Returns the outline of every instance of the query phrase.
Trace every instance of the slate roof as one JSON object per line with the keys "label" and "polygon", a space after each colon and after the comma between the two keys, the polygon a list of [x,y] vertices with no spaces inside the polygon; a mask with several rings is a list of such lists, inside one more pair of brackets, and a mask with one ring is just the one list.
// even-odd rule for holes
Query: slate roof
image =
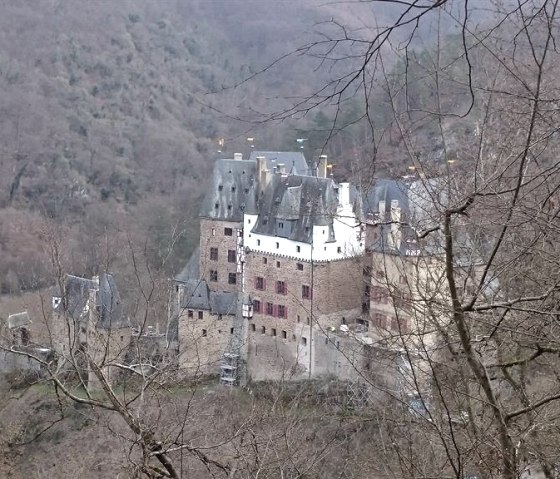
{"label": "slate roof", "polygon": [[256,162],[256,158],[263,155],[267,160],[267,166],[270,172],[274,172],[274,167],[280,164],[284,165],[287,174],[300,175],[304,175],[311,176],[311,171],[303,153],[298,151],[292,152],[262,151],[252,151],[249,160]]}
{"label": "slate roof", "polygon": [[320,178],[308,176],[292,176],[282,177],[278,175],[273,175],[259,204],[259,217],[252,231],[259,234],[282,237],[299,242],[312,243],[313,226],[329,226],[329,236],[328,241],[334,241],[333,220],[337,209],[338,201],[337,192],[333,180],[329,178]]}
{"label": "slate roof", "polygon": [[[368,221],[377,221],[383,216],[386,222],[391,222],[391,201],[397,200],[401,209],[401,227],[402,238],[400,250],[391,252],[404,254],[407,250],[416,248],[416,231],[424,231],[434,226],[437,222],[437,205],[444,202],[444,193],[440,187],[437,179],[410,181],[383,179],[377,179],[373,185],[364,196],[363,204],[364,216]],[[391,230],[390,224],[380,224],[379,243],[366,246],[370,249],[389,251],[390,247],[389,235]],[[423,252],[429,251],[433,253],[440,251],[436,246],[424,243]],[[384,216],[380,215],[379,206],[380,201],[385,201]]]}
{"label": "slate roof", "polygon": [[207,282],[205,280],[193,279],[188,279],[185,283],[184,291],[181,304],[182,308],[195,309],[208,310],[210,309],[209,302],[209,291]]}
{"label": "slate roof", "polygon": [[232,315],[236,315],[237,304],[237,300],[238,294],[231,292],[218,292],[210,291],[210,312],[213,314]]}
{"label": "slate roof", "polygon": [[242,222],[244,212],[251,213],[257,213],[257,191],[258,187],[257,174],[257,156],[264,156],[267,161],[267,167],[270,172],[274,172],[274,168],[280,164],[284,164],[286,173],[291,174],[305,175],[309,174],[309,168],[303,154],[298,152],[253,151],[248,160],[225,159],[217,160],[214,167],[211,181],[201,207],[200,217],[236,222]]}
{"label": "slate roof", "polygon": [[[113,276],[107,273],[100,276],[99,284],[91,279],[83,278],[71,275],[66,275],[64,289],[65,293],[60,302],[54,307],[54,311],[61,314],[65,313],[77,321],[87,320],[89,316],[86,310],[91,290],[95,290],[95,303],[94,307],[98,308],[99,314],[99,320],[97,326],[106,329],[118,329],[128,326],[123,310],[119,293]],[[62,297],[59,291],[57,296]]]}
{"label": "slate roof", "polygon": [[243,212],[255,210],[257,193],[256,170],[256,161],[223,159],[215,162],[212,178],[200,210],[200,217],[237,222],[243,221]]}
{"label": "slate roof", "polygon": [[209,290],[208,283],[204,280],[190,279],[185,282],[184,291],[182,298],[181,307],[184,309],[191,309],[206,310],[213,314],[232,315],[236,315],[237,302],[238,294],[231,292],[219,292]]}

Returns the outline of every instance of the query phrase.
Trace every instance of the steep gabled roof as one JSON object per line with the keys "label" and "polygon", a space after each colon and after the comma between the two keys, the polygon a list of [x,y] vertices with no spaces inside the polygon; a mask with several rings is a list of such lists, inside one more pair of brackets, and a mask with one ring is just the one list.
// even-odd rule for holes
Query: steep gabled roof
{"label": "steep gabled roof", "polygon": [[262,151],[252,151],[249,160],[256,162],[256,158],[263,155],[267,160],[267,167],[269,171],[274,172],[274,168],[281,164],[284,165],[287,174],[300,175],[311,175],[311,172],[303,153],[298,151],[292,152]]}
{"label": "steep gabled roof", "polygon": [[287,174],[307,175],[310,171],[304,156],[301,152],[252,151],[249,160],[235,159],[220,159],[215,162],[211,181],[201,207],[200,217],[236,222],[242,222],[244,212],[257,213],[257,189],[258,185],[257,172],[257,157],[264,156],[267,161],[267,169],[273,173],[278,165],[283,164]]}
{"label": "steep gabled roof", "polygon": [[187,309],[194,309],[209,310],[209,291],[207,282],[205,280],[193,279],[188,279],[185,283],[184,291],[182,298],[181,307]]}
{"label": "steep gabled roof", "polygon": [[[296,241],[310,243],[312,242],[313,226],[332,226],[338,203],[337,195],[333,179],[304,176],[287,176],[273,175],[259,204],[259,217],[252,231],[259,234],[283,237]],[[329,228],[329,241],[332,240],[332,228]]]}
{"label": "steep gabled roof", "polygon": [[[120,297],[114,278],[111,274],[105,273],[100,276],[99,283],[92,279],[83,278],[71,275],[66,275],[64,287],[64,294],[56,293],[60,300],[53,304],[54,311],[60,314],[65,314],[77,322],[88,320],[90,307],[98,308],[99,314],[99,320],[96,326],[105,329],[119,329],[127,326],[127,322],[124,314]],[[89,301],[91,292],[94,292],[95,303],[90,305]]]}
{"label": "steep gabled roof", "polygon": [[237,222],[243,221],[243,215],[246,210],[254,210],[256,206],[256,161],[223,159],[218,160],[215,164],[211,181],[201,207],[200,216],[208,218]]}
{"label": "steep gabled roof", "polygon": [[211,314],[235,315],[237,306],[237,293],[229,292],[218,292],[209,290],[208,283],[204,280],[190,279],[185,282],[184,291],[182,298],[181,305],[183,309],[209,310]]}

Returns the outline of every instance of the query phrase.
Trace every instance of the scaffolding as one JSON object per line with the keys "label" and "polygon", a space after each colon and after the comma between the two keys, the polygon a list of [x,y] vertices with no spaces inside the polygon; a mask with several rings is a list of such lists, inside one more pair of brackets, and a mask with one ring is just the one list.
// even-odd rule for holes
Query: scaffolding
{"label": "scaffolding", "polygon": [[238,383],[239,354],[225,353],[222,359],[220,382],[227,386],[236,386]]}

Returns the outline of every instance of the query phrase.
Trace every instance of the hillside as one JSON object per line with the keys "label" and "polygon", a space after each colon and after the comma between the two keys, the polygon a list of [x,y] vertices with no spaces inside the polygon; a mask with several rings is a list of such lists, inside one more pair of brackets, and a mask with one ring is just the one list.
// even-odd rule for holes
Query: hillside
{"label": "hillside", "polygon": [[[165,2],[142,1],[100,2],[74,2],[25,0],[17,3],[4,1],[0,32],[0,226],[1,279],[0,291],[6,293],[35,288],[49,282],[49,270],[45,230],[58,230],[64,245],[66,268],[78,274],[91,274],[115,260],[113,250],[121,250],[125,231],[140,244],[147,241],[153,263],[160,266],[160,254],[170,244],[169,232],[177,225],[188,234],[175,244],[173,258],[185,259],[193,244],[197,203],[217,152],[217,138],[226,138],[225,154],[247,150],[246,138],[249,134],[268,147],[291,147],[297,133],[288,122],[273,126],[259,123],[262,112],[284,108],[288,94],[311,92],[321,80],[313,72],[316,62],[286,59],[276,70],[259,76],[237,88],[230,88],[312,38],[314,25],[333,16],[337,9],[310,0],[288,9],[275,2]],[[345,23],[359,20],[351,8],[338,8]],[[98,255],[104,237],[106,253]],[[168,265],[168,274],[180,266]]]}

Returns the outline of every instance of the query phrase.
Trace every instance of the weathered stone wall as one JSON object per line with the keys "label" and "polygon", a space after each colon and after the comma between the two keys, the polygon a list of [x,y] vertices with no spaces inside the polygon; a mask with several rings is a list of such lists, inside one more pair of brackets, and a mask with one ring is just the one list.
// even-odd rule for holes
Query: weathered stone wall
{"label": "weathered stone wall", "polygon": [[[179,365],[190,375],[198,375],[219,374],[222,357],[235,333],[233,320],[236,316],[228,315],[211,315],[209,311],[193,310],[193,317],[189,318],[186,310],[179,318],[178,328],[179,346]],[[201,312],[203,319],[198,319]]]}
{"label": "weathered stone wall", "polygon": [[[242,229],[242,223],[213,220],[201,218],[200,223],[200,278],[208,281],[209,286],[212,290],[229,292],[240,291],[241,287],[240,282],[242,277],[237,272],[237,261],[232,262],[228,261],[228,251],[236,251],[238,230]],[[230,284],[229,279],[229,273],[236,275],[236,284]],[[212,248],[217,248],[217,259],[212,258]],[[217,271],[217,281],[212,276],[212,271]],[[231,229],[231,236],[225,235],[226,229]]]}
{"label": "weathered stone wall", "polygon": [[[257,307],[249,324],[248,339],[248,371],[252,380],[267,379],[302,379],[317,374],[330,373],[329,368],[315,368],[314,363],[321,364],[323,359],[314,352],[316,336],[332,327],[337,328],[344,322],[355,319],[360,313],[362,273],[360,263],[353,259],[324,263],[308,263],[281,256],[250,253],[246,255],[245,288],[253,300],[260,303],[260,312]],[[279,317],[279,305],[286,308],[286,317]],[[258,289],[258,277],[264,278],[264,289]],[[278,281],[284,282],[285,292],[278,291]],[[303,286],[309,286],[309,297],[304,297]],[[272,314],[266,309],[269,302],[272,306]]]}

